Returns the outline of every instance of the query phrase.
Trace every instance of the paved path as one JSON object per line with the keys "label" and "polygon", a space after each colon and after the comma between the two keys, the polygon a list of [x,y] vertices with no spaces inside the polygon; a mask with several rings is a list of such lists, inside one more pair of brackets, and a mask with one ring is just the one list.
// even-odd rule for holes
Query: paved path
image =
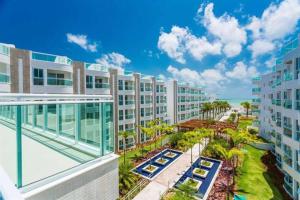
{"label": "paved path", "polygon": [[[186,170],[190,167],[191,157],[190,150],[186,151],[188,152],[185,152],[166,169],[147,185],[134,199],[135,200],[160,200],[161,195],[165,193],[168,189],[169,188],[173,187],[175,184]],[[199,144],[195,144],[193,148],[193,163],[197,157],[198,159],[199,151]],[[201,145],[201,151],[203,150],[204,146],[205,145]]]}

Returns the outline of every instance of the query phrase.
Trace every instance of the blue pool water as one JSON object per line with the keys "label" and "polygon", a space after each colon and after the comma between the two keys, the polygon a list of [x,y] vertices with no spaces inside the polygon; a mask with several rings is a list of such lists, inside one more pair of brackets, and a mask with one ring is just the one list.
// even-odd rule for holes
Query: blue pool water
{"label": "blue pool water", "polygon": [[[217,172],[218,169],[221,163],[221,161],[216,160],[203,157],[201,157],[201,160],[206,160],[212,162],[213,164],[211,168],[208,168],[204,166],[201,166],[201,169],[204,169],[209,171],[206,177],[204,178],[199,177],[195,175],[193,177],[194,179],[202,181],[202,183],[199,189],[196,193],[196,196],[203,198],[207,191],[211,183],[213,178]],[[191,177],[192,177],[192,172],[194,168],[200,168],[200,163],[199,165],[200,159],[197,159],[193,164],[184,174],[174,186],[178,188],[180,184],[184,182],[186,178]]]}
{"label": "blue pool water", "polygon": [[[161,172],[167,167],[175,160],[180,156],[182,155],[182,152],[177,151],[170,149],[165,149],[165,150],[157,154],[150,159],[141,164],[132,170],[134,172],[148,179],[152,179]],[[157,169],[157,170],[152,173],[150,173],[144,170],[145,167],[150,164],[158,168]],[[167,161],[164,165],[156,163],[155,162],[156,159],[160,158],[161,156],[163,159],[167,159]],[[163,155],[169,152],[171,152],[176,154],[177,155],[173,158],[170,158]]]}

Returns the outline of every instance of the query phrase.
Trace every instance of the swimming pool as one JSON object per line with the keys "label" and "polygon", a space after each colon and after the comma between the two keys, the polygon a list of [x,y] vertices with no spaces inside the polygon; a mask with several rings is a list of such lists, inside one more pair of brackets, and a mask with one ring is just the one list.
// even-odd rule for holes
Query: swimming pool
{"label": "swimming pool", "polygon": [[133,169],[133,172],[147,179],[152,180],[172,163],[182,155],[182,152],[170,149],[165,149],[165,150],[159,153],[152,157],[148,160],[142,163]]}
{"label": "swimming pool", "polygon": [[[203,199],[207,198],[209,192],[216,178],[222,163],[221,161],[209,158],[203,157],[201,157],[201,162],[206,161],[213,163],[209,166],[206,166],[200,165],[200,161],[199,157],[193,164],[192,167],[189,168],[177,182],[175,185],[176,188],[180,188],[178,187],[183,183],[184,183],[193,177],[193,179],[197,181],[198,184],[194,187],[199,186],[196,190],[195,196],[199,198]],[[197,168],[204,170],[202,175],[196,173],[198,169]]]}

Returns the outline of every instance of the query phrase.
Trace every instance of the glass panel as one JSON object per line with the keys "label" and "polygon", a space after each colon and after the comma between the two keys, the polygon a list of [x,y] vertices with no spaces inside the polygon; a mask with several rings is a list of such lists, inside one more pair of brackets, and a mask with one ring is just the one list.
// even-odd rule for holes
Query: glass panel
{"label": "glass panel", "polygon": [[60,130],[60,134],[68,137],[73,138],[75,137],[75,109],[74,105],[70,104],[62,104],[64,105],[60,105],[60,118],[59,122]]}
{"label": "glass panel", "polygon": [[99,147],[100,145],[100,129],[99,110],[99,104],[89,103],[87,104],[81,104],[80,107],[80,114],[81,112],[80,119],[80,123],[79,140],[86,143]]}
{"label": "glass panel", "polygon": [[36,105],[35,108],[35,113],[34,118],[35,116],[36,123],[35,125],[41,128],[45,127],[44,126],[44,120],[43,109],[43,105]]}
{"label": "glass panel", "polygon": [[57,130],[57,118],[58,120],[57,116],[58,112],[57,113],[58,107],[56,104],[50,104],[48,105],[47,106],[47,127],[46,127],[48,131],[56,132]]}

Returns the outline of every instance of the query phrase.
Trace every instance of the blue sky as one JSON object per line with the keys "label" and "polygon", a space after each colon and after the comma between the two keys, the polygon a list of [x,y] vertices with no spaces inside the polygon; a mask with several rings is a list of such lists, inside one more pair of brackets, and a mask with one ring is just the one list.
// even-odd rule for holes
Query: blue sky
{"label": "blue sky", "polygon": [[300,4],[299,0],[272,1],[268,0],[231,0],[205,1],[191,0],[187,1],[179,0],[126,0],[112,0],[108,1],[92,0],[87,1],[73,0],[66,1],[60,0],[43,1],[33,0],[0,0],[0,42],[14,44],[19,48],[67,56],[75,60],[103,63],[110,66],[162,77],[167,79],[174,78],[196,85],[202,85],[210,92],[226,98],[251,98],[251,77],[269,71],[281,46],[288,40],[296,36],[299,27],[300,11]]}

